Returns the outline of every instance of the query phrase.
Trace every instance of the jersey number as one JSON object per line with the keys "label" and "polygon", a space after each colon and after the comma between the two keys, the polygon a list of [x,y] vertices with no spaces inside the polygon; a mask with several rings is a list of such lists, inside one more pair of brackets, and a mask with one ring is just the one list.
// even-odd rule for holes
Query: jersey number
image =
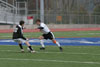
{"label": "jersey number", "polygon": [[16,28],[15,27],[14,32],[17,32],[18,28]]}

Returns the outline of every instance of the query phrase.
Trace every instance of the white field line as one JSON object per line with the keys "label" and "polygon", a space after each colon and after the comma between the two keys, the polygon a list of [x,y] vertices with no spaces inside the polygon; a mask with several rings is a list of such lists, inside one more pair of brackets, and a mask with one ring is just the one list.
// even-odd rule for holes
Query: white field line
{"label": "white field line", "polygon": [[0,58],[0,60],[4,60],[15,61],[25,61],[23,62],[28,61],[41,62],[51,62],[55,63],[53,62],[58,63],[74,63],[81,64],[79,63],[84,64],[99,64],[100,66],[100,62],[96,62],[88,61],[70,61],[58,60],[54,60],[42,59],[24,59],[12,58]]}
{"label": "white field line", "polygon": [[[60,53],[67,54],[84,54],[82,55],[90,54],[88,53],[75,53],[63,52],[36,52],[39,53],[53,53],[62,54]],[[100,54],[96,54],[99,55],[100,55]],[[95,55],[94,53],[93,55]]]}
{"label": "white field line", "polygon": [[[0,45],[1,46],[7,47],[5,46],[9,47],[10,46],[11,47],[15,47],[19,45]],[[37,47],[41,47],[37,45],[32,45],[32,47],[36,46]],[[22,45],[25,46],[27,45]]]}
{"label": "white field line", "polygon": [[1,37],[12,37],[10,34],[9,36],[7,35],[3,36],[0,36]]}
{"label": "white field line", "polygon": [[[12,37],[12,35],[8,35],[10,36],[6,35],[4,36],[0,36],[1,37]],[[29,35],[24,35],[27,36],[31,36]]]}
{"label": "white field line", "polygon": [[2,52],[15,52],[12,50],[0,50]]}
{"label": "white field line", "polygon": [[87,34],[92,35],[100,35],[100,33],[77,33],[75,34],[82,35],[89,35]]}
{"label": "white field line", "polygon": [[[61,54],[74,55],[91,55],[100,56],[100,54],[96,54],[88,53],[75,53],[63,52],[40,52],[36,51],[36,53],[40,53],[43,54],[41,53],[46,54]],[[7,50],[0,50],[0,52],[21,52],[19,51]]]}
{"label": "white field line", "polygon": [[95,55],[100,56],[100,54],[96,54],[86,53],[75,53],[63,52],[36,52],[39,53],[52,54],[62,54],[75,55]]}
{"label": "white field line", "polygon": [[[87,47],[83,46],[66,46],[66,48],[77,48],[75,49],[80,48],[78,49],[87,48],[85,49],[89,48],[93,49],[95,47],[86,46]],[[0,45],[1,46],[12,46],[10,47],[19,46],[17,45]],[[41,46],[38,45],[32,45],[34,49],[34,46],[39,47]],[[47,46],[47,47],[51,47],[52,49],[52,46]],[[53,46],[55,48],[57,46]],[[25,44],[24,46],[26,46]],[[95,48],[95,49],[96,49],[97,48]]]}
{"label": "white field line", "polygon": [[[88,35],[86,34],[92,35],[96,34],[99,35],[100,33],[89,33],[91,32],[85,33],[80,33],[76,32],[75,34],[80,35]],[[12,35],[6,35],[4,36],[0,36],[1,37],[12,37]],[[29,36],[31,35],[25,34],[23,35],[27,36]],[[70,35],[71,35],[71,34],[70,33]]]}
{"label": "white field line", "polygon": [[0,45],[1,46],[9,46],[14,47],[19,45]]}
{"label": "white field line", "polygon": [[[75,33],[78,35],[89,35],[87,34],[92,35],[100,35],[100,33]],[[1,37],[12,37],[10,34],[9,36],[7,35],[3,36],[0,36]],[[25,35],[27,37],[31,35]],[[72,35],[70,34],[69,36],[72,36],[73,34]]]}

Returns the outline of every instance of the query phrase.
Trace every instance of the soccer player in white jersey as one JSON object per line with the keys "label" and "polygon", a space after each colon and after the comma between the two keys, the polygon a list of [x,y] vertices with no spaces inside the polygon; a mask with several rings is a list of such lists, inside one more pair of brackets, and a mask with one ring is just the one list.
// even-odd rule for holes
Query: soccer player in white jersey
{"label": "soccer player in white jersey", "polygon": [[54,43],[59,47],[60,51],[64,50],[63,49],[59,43],[59,42],[56,41],[54,35],[47,26],[47,25],[40,21],[42,20],[38,19],[37,18],[36,23],[39,27],[36,29],[40,29],[40,30],[43,34],[43,35],[39,37],[40,43],[42,46],[40,49],[41,50],[45,50],[45,46],[43,40],[44,39],[48,40],[47,39],[53,40],[51,41]]}
{"label": "soccer player in white jersey", "polygon": [[35,52],[32,48],[28,41],[28,39],[23,36],[23,27],[25,22],[24,21],[20,21],[18,26],[17,24],[15,29],[14,30],[13,35],[13,39],[16,43],[17,41],[21,50],[21,52],[25,52],[24,51],[22,44],[23,43],[25,43],[28,47],[28,51],[31,51],[29,52],[34,53]]}

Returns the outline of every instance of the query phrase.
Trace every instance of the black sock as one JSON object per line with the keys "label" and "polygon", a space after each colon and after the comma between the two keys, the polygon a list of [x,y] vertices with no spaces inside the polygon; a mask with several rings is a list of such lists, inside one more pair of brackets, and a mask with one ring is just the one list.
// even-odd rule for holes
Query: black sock
{"label": "black sock", "polygon": [[22,50],[23,48],[22,44],[19,44],[19,46]]}
{"label": "black sock", "polygon": [[28,46],[31,51],[33,51],[32,47],[30,46]]}

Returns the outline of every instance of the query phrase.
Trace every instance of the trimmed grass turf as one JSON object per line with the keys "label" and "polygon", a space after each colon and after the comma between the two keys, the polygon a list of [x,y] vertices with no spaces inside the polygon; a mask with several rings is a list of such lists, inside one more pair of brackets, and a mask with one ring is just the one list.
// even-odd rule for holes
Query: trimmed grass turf
{"label": "trimmed grass turf", "polygon": [[[25,51],[26,51],[25,53],[21,53],[18,51],[20,51],[18,46],[8,46],[0,45],[0,66],[3,67],[9,67],[7,66],[12,67],[100,67],[100,47],[98,46],[63,46],[64,50],[64,52],[59,52],[59,49],[55,46],[47,46],[47,47],[46,51],[40,51],[39,48],[41,46],[34,46],[34,49],[37,51],[39,51],[35,54],[28,53],[26,49]],[[100,37],[100,31],[72,31],[70,32],[54,32],[56,38],[57,37],[63,37],[67,38],[78,37]],[[25,36],[29,38],[36,38],[40,36],[42,34],[38,32],[33,32],[35,33],[24,33]],[[12,35],[12,33],[0,33],[0,39],[11,39]],[[25,48],[27,47],[25,46],[24,46]]]}
{"label": "trimmed grass turf", "polygon": [[[59,52],[59,51],[58,47],[54,46],[47,46],[46,50],[44,51],[40,51],[39,48],[41,46],[33,46],[36,51],[38,51],[37,53],[33,54],[27,52],[27,50],[25,50],[25,53],[21,53],[18,51],[20,51],[18,46],[14,46],[0,45],[0,66],[3,67],[100,67],[100,47],[96,46],[63,46],[64,50],[63,52]],[[23,47],[26,49],[26,46]]]}
{"label": "trimmed grass turf", "polygon": [[[100,37],[100,31],[71,31],[67,32],[53,32],[55,36],[55,37],[59,38],[62,37],[67,38],[80,37]],[[29,38],[37,38],[41,35],[43,35],[39,32],[35,32],[31,33],[24,33],[25,36]],[[11,39],[12,37],[12,33],[0,33],[0,39]]]}

